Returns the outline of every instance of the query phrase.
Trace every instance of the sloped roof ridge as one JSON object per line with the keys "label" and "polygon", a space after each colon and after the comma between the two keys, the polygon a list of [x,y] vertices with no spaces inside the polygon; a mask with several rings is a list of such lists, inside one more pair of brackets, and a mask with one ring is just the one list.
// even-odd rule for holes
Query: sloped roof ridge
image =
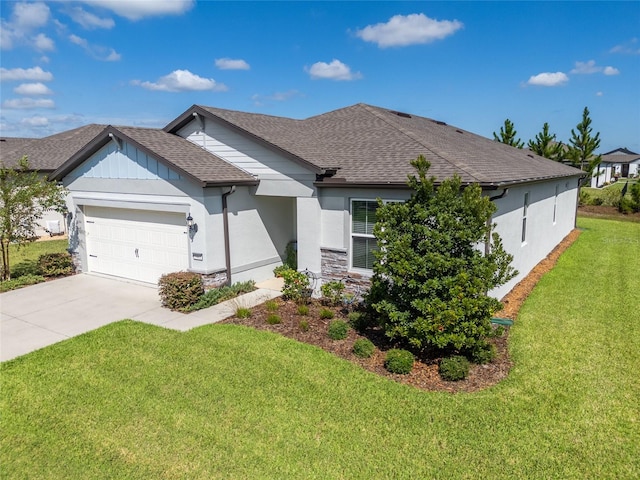
{"label": "sloped roof ridge", "polygon": [[[418,137],[412,132],[399,125],[397,125],[389,121],[379,110],[383,110],[387,112],[392,112],[389,110],[366,104],[359,104],[369,112],[382,120],[393,128],[394,128],[426,148],[432,153],[446,162],[463,171],[479,182],[484,181],[483,176],[478,172],[467,164],[463,164],[445,156],[443,154],[438,148],[432,145],[428,144]],[[429,120],[431,120],[423,116],[422,118]]]}

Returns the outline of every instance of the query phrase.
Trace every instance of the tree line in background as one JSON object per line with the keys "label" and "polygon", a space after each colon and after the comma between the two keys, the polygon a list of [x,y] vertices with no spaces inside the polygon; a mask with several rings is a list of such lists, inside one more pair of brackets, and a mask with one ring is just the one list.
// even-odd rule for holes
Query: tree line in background
{"label": "tree line in background", "polygon": [[[528,141],[527,147],[536,154],[555,161],[566,162],[588,173],[589,178],[601,161],[601,155],[596,155],[595,151],[600,147],[600,132],[593,134],[592,122],[589,111],[586,106],[583,111],[581,122],[577,124],[576,128],[571,130],[571,137],[567,145],[558,141],[555,134],[551,134],[549,124],[545,122],[540,133],[536,135],[534,139]],[[510,119],[506,119],[498,134],[493,132],[494,140],[521,149],[525,146],[524,142],[517,137],[517,132],[513,123]]]}

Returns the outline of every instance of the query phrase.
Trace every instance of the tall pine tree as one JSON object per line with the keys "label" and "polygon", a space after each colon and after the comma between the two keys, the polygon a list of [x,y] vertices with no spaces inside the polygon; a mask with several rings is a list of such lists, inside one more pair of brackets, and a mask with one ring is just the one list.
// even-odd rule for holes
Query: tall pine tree
{"label": "tall pine tree", "polygon": [[529,149],[541,156],[557,161],[561,161],[564,155],[563,148],[563,144],[559,142],[556,142],[556,134],[549,134],[549,124],[545,121],[541,132],[536,135],[535,141],[529,140],[528,145]]}
{"label": "tall pine tree", "polygon": [[599,148],[600,143],[599,132],[592,136],[593,129],[591,126],[592,121],[589,115],[589,111],[586,106],[583,111],[582,120],[576,127],[577,133],[573,128],[571,131],[571,138],[569,141],[570,145],[567,152],[567,157],[571,162],[573,166],[580,168],[588,173],[590,177],[594,170],[601,163],[601,155],[595,155],[595,150]]}
{"label": "tall pine tree", "polygon": [[498,135],[493,131],[494,140],[521,149],[523,148],[524,144],[520,138],[516,139],[517,131],[516,131],[513,123],[507,118],[504,123],[504,126],[500,128],[500,134]]}

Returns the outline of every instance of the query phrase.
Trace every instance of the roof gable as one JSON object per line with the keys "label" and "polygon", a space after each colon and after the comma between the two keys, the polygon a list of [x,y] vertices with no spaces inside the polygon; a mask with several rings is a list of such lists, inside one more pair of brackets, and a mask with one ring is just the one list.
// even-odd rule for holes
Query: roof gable
{"label": "roof gable", "polygon": [[[190,179],[204,185],[254,184],[258,182],[253,177],[180,137],[157,129],[130,127],[120,127],[108,126],[82,149],[77,152],[55,171],[51,177],[55,179],[60,179],[69,174],[109,143],[113,141],[125,143],[131,146],[137,152],[141,152],[147,159],[146,169],[156,176],[159,169],[164,172],[163,167],[155,168],[153,162],[157,161],[159,165],[167,166],[175,175]],[[148,159],[152,160],[150,165]]]}

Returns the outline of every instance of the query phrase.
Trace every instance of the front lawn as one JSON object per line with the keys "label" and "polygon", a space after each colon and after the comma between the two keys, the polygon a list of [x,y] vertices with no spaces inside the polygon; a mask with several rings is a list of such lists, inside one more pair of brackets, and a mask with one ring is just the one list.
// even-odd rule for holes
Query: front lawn
{"label": "front lawn", "polygon": [[51,254],[66,254],[68,243],[68,239],[61,239],[57,240],[48,240],[32,242],[23,246],[9,245],[9,263],[11,275],[11,280],[5,281],[0,281],[0,292],[3,292],[45,281],[46,279],[42,272],[37,265],[38,260],[42,255]]}
{"label": "front lawn", "polygon": [[640,323],[637,312],[640,277],[635,261],[640,257],[640,237],[637,223],[579,219],[583,234],[541,281],[525,304],[510,334],[510,351],[515,365],[508,378],[493,388],[470,394],[428,393],[384,379],[319,349],[272,334],[235,325],[211,325],[182,333],[130,321],[120,322],[2,364],[0,467],[5,478],[256,478],[408,478],[502,478],[623,479],[640,478],[640,381]]}

